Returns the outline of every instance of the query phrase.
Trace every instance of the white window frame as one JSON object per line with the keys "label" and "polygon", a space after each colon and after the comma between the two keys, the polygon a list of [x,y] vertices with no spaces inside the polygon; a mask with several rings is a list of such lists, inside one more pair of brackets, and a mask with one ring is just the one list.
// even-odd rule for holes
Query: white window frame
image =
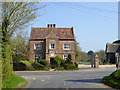
{"label": "white window frame", "polygon": [[[40,58],[42,58],[42,55],[40,54],[35,54],[34,59],[35,57],[35,60],[36,62],[40,55]],[[36,58],[37,55],[37,60]]]}
{"label": "white window frame", "polygon": [[[71,48],[70,47],[70,43],[65,43],[63,45],[63,50],[70,50]],[[66,47],[68,48],[65,48],[65,44],[66,44]]]}
{"label": "white window frame", "polygon": [[[49,45],[49,49],[55,49],[55,43],[50,43]],[[51,47],[52,44],[54,44],[54,48]]]}
{"label": "white window frame", "polygon": [[[34,50],[39,50],[43,49],[42,48],[42,44],[41,43],[35,43],[34,46]],[[37,48],[36,44],[39,44],[39,49],[37,49]]]}
{"label": "white window frame", "polygon": [[64,54],[63,57],[63,59],[66,59],[68,56],[68,54]]}

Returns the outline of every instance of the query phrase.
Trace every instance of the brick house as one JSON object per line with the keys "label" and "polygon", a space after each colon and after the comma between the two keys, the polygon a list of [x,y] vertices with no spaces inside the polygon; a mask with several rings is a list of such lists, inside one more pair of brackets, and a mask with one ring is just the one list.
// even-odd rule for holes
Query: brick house
{"label": "brick house", "polygon": [[73,28],[74,27],[70,28],[56,28],[56,25],[54,24],[49,24],[48,23],[47,28],[35,28],[31,27],[31,33],[29,42],[30,44],[30,61],[33,62],[37,60],[39,56],[43,59],[45,59],[49,61],[49,63],[52,63],[53,58],[58,55],[60,57],[64,59],[66,59],[69,53],[70,54],[72,55],[72,61],[75,62],[75,42]]}

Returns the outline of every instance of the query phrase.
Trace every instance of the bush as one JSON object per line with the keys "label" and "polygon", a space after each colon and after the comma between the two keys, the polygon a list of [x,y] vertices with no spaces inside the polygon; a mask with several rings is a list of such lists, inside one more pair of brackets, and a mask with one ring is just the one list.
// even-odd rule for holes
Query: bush
{"label": "bush", "polygon": [[29,61],[25,60],[26,61],[21,60],[20,62],[25,64],[27,67],[31,66],[31,63]]}
{"label": "bush", "polygon": [[61,62],[60,66],[63,67],[64,67],[66,60],[62,59],[61,58]]}
{"label": "bush", "polygon": [[73,64],[68,64],[68,63],[64,65],[64,69],[69,70],[73,70],[77,69],[75,65]]}
{"label": "bush", "polygon": [[[31,64],[30,62],[25,60],[25,61],[18,59],[18,61],[16,60],[14,60],[13,65],[13,70],[16,71],[21,71],[24,70],[22,71],[26,70],[30,70]],[[16,57],[16,59],[17,59],[17,58]]]}
{"label": "bush", "polygon": [[108,75],[109,76],[105,76],[102,80],[103,83],[110,86],[114,88],[119,88],[120,90],[120,81],[118,81],[114,79],[110,76]]}
{"label": "bush", "polygon": [[28,69],[27,68],[27,67],[24,63],[20,62],[16,63],[13,63],[13,70],[16,71],[20,71]]}
{"label": "bush", "polygon": [[36,63],[35,61],[32,65],[35,71],[36,70],[48,70],[46,71],[50,70],[50,67],[48,61],[44,59],[41,59],[39,58]]}
{"label": "bush", "polygon": [[54,64],[54,68],[59,67],[60,67],[61,61],[63,59],[58,56],[56,56],[53,60]]}
{"label": "bush", "polygon": [[68,54],[68,58],[66,58],[66,62],[65,63],[73,64],[72,59],[72,58],[71,54]]}
{"label": "bush", "polygon": [[34,69],[37,70],[43,70],[44,69],[44,65],[43,65],[39,63],[36,63],[36,62],[32,64]]}
{"label": "bush", "polygon": [[75,61],[75,65],[77,69],[78,67],[78,65]]}
{"label": "bush", "polygon": [[115,79],[120,81],[120,70],[117,70],[110,75],[110,76]]}
{"label": "bush", "polygon": [[59,70],[65,70],[64,67],[56,67],[54,71]]}
{"label": "bush", "polygon": [[114,88],[119,88],[120,90],[120,70],[118,70],[109,75],[104,77],[102,80],[103,83],[110,86]]}
{"label": "bush", "polygon": [[36,62],[41,64],[43,65],[46,66],[49,64],[47,60],[41,59],[40,59]]}

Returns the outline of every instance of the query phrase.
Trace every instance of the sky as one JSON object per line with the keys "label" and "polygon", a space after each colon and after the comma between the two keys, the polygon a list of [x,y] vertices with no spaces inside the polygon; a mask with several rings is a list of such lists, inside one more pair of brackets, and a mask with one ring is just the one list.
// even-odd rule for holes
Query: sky
{"label": "sky", "polygon": [[29,28],[29,34],[30,36],[31,27],[47,27],[47,24],[56,24],[56,27],[70,28],[73,26],[75,38],[76,38],[77,42],[79,42],[79,45],[82,51],[89,52],[87,51],[91,50],[95,52],[101,50],[105,50],[106,44],[107,43],[111,43],[116,40],[118,40],[118,3],[116,2],[40,2],[38,6],[41,5],[45,5],[47,6],[39,10],[40,14],[42,15],[38,17],[33,21],[32,22],[33,24],[26,29],[28,30]]}

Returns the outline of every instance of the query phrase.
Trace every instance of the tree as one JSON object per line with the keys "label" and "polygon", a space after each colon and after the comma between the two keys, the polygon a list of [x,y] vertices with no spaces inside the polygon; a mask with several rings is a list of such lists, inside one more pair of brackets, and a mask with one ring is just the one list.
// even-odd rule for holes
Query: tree
{"label": "tree", "polygon": [[107,63],[106,59],[106,55],[104,50],[101,50],[94,53],[98,55],[100,60],[104,63]]}
{"label": "tree", "polygon": [[89,59],[89,60],[91,63],[91,64],[93,68],[94,60],[94,53],[91,49],[90,52],[89,50],[87,54]]}
{"label": "tree", "polygon": [[86,53],[86,52],[81,51],[81,49],[78,42],[75,40],[75,56],[76,62],[86,62],[88,58],[87,54]]}
{"label": "tree", "polygon": [[17,32],[19,33],[15,33],[17,34],[13,36],[10,41],[11,50],[12,52],[13,59],[14,61],[16,57],[18,59],[21,60],[29,60],[29,39],[27,35],[27,32]]}
{"label": "tree", "polygon": [[75,59],[77,59],[81,50],[81,49],[78,45],[80,44],[75,40]]}
{"label": "tree", "polygon": [[10,74],[12,72],[10,68],[12,64],[11,65],[12,61],[11,59],[12,53],[11,55],[10,43],[9,43],[11,36],[16,32],[14,31],[20,30],[28,26],[30,22],[30,21],[35,19],[37,15],[36,12],[39,8],[41,8],[40,6],[38,9],[35,2],[3,2],[2,5],[2,16],[3,14],[2,19],[3,19],[2,22],[2,37],[3,35],[2,40],[2,59],[3,57],[2,62],[3,62],[2,65],[2,73],[3,79],[7,78]]}
{"label": "tree", "polygon": [[9,20],[10,20],[11,23],[10,24],[7,28],[7,32],[8,30],[7,34],[9,38],[10,40],[10,38],[13,34],[15,31],[20,30],[30,25],[30,21],[34,20],[36,17],[40,15],[41,14],[39,14],[35,11],[37,11],[41,8],[46,6],[44,5],[40,6],[40,4],[38,8],[37,4],[39,3],[31,2],[4,2],[2,6],[4,7],[2,7],[3,13],[3,19],[5,19],[5,17]]}

